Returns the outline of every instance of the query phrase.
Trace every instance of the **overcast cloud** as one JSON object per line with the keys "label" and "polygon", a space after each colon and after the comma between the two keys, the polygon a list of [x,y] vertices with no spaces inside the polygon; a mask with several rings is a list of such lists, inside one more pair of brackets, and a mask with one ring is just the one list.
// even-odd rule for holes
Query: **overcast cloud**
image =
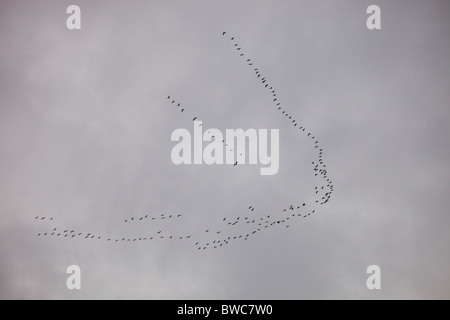
{"label": "overcast cloud", "polygon": [[[348,298],[365,299],[450,298],[450,197],[450,58],[450,1],[325,0],[291,1],[24,1],[0,0],[0,299],[115,299],[271,299]],[[193,131],[192,116],[200,117],[205,128],[280,129],[280,172],[274,176],[260,176],[258,166],[175,166],[170,159],[172,131],[181,127]],[[248,214],[248,206],[254,206],[259,214],[277,214],[288,205],[306,202],[318,214],[291,223],[290,227],[272,227],[244,241],[233,242],[219,250],[198,250],[191,241],[138,242],[130,244],[36,236],[54,226],[115,237],[134,237],[161,229],[203,240],[205,227],[216,228],[223,217],[231,218]],[[273,109],[272,100],[227,39],[233,34],[247,55],[265,73],[287,110],[319,139],[335,190],[329,203],[319,207],[314,204],[314,188],[317,184],[310,162],[317,160],[314,146]],[[177,222],[123,224],[125,219],[146,215],[183,214]],[[74,263],[82,269],[82,291],[69,291],[66,287],[66,268]],[[68,31],[66,8],[74,2],[82,8],[82,31]],[[366,28],[367,6],[378,3],[382,11],[382,30],[370,31]],[[368,291],[366,268],[374,263],[382,268],[382,291]],[[169,94],[186,107],[184,114],[177,111],[166,98]],[[54,223],[34,221],[35,216],[55,217]]]}

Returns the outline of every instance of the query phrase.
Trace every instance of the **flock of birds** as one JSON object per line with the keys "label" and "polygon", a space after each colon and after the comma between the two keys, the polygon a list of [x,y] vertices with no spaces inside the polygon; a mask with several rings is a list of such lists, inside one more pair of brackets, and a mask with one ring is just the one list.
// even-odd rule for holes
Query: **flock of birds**
{"label": "flock of birds", "polygon": [[[94,240],[119,243],[124,242],[145,242],[166,239],[170,240],[191,241],[197,250],[218,249],[236,241],[247,240],[259,233],[272,227],[279,226],[289,228],[294,220],[307,218],[317,213],[315,205],[323,205],[330,201],[334,188],[333,181],[329,178],[324,159],[324,153],[317,138],[302,125],[296,121],[280,101],[277,93],[260,68],[256,67],[252,59],[248,58],[234,36],[228,37],[226,32],[222,32],[222,36],[230,41],[236,51],[253,73],[262,86],[267,90],[272,102],[273,106],[291,127],[311,141],[315,151],[317,158],[312,164],[314,175],[320,182],[314,190],[316,198],[311,206],[306,203],[292,204],[273,214],[262,213],[263,210],[257,210],[253,205],[248,207],[247,213],[234,217],[226,217],[220,220],[219,227],[203,229],[197,234],[176,234],[153,228],[155,231],[144,236],[134,237],[110,237],[91,233],[85,233],[67,228],[61,228],[54,226],[48,231],[37,234],[38,237],[50,237],[70,239],[82,238],[88,240]],[[147,214],[140,217],[130,217],[124,220],[123,224],[140,223],[152,223],[155,228],[163,221],[172,222],[181,221],[185,217],[181,214],[163,214],[157,215]],[[168,94],[167,98],[170,104],[175,106],[183,114],[187,114],[185,107]],[[38,221],[54,221],[54,217],[34,217]],[[199,116],[193,116],[192,121],[198,120]],[[234,166],[238,165],[237,161]]]}

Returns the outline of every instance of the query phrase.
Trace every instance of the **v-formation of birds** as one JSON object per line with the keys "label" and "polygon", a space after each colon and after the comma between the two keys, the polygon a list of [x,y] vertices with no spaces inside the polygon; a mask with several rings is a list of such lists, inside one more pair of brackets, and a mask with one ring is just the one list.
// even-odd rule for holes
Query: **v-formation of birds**
{"label": "v-formation of birds", "polygon": [[[117,243],[151,242],[161,240],[191,241],[197,250],[218,249],[240,240],[246,241],[258,233],[276,226],[280,226],[288,228],[295,219],[304,219],[317,213],[317,206],[325,204],[330,201],[334,188],[333,183],[328,174],[324,159],[324,152],[320,145],[319,140],[301,124],[297,122],[284,106],[278,97],[277,93],[260,68],[256,67],[252,59],[248,58],[234,36],[228,37],[225,31],[221,35],[230,42],[239,56],[251,70],[256,78],[269,94],[273,106],[292,128],[312,142],[317,158],[312,164],[314,175],[320,179],[321,183],[314,188],[316,198],[312,204],[303,203],[291,204],[271,214],[265,214],[252,205],[245,209],[246,213],[235,217],[225,217],[218,222],[219,225],[213,228],[204,228],[195,234],[175,234],[163,229],[159,230],[157,226],[163,221],[177,223],[183,223],[184,215],[180,214],[146,214],[139,217],[130,217],[122,222],[128,225],[139,223],[152,223],[158,231],[145,235],[132,237],[126,236],[107,236],[93,233],[81,232],[68,228],[58,228],[53,217],[36,216],[35,220],[41,222],[50,221],[54,224],[51,229],[37,234],[38,237],[48,237],[58,239],[80,239],[102,241]],[[187,109],[171,95],[167,95],[167,99],[172,106],[176,107],[180,113],[188,115]],[[240,225],[248,226],[246,233],[238,230]],[[199,116],[192,115],[191,121],[199,120]],[[210,240],[202,240],[207,237]],[[234,166],[238,165],[237,161]]]}

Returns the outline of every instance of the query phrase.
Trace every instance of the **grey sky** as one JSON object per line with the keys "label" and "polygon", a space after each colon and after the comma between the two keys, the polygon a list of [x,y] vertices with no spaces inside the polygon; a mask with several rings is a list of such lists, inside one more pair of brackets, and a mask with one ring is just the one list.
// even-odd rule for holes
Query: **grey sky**
{"label": "grey sky", "polygon": [[[450,112],[449,1],[438,1],[198,1],[0,1],[0,299],[86,299],[90,298],[187,299],[255,299],[350,298],[365,299],[450,298],[450,237],[449,232],[450,150],[448,146]],[[154,226],[178,234],[200,235],[206,226],[216,226],[218,219],[242,215],[251,204],[260,212],[275,214],[289,204],[313,201],[315,180],[310,163],[316,159],[312,145],[273,110],[270,97],[221,33],[234,35],[249,57],[264,71],[288,111],[318,137],[324,150],[327,167],[336,189],[330,202],[317,208],[318,215],[292,223],[289,229],[278,227],[218,250],[197,251],[191,242],[166,241],[116,245],[79,239],[69,241],[35,237],[51,225],[34,221],[34,216],[52,216],[62,225],[89,233],[136,236],[148,232],[149,224],[124,225],[123,220],[135,215],[183,213],[182,223],[170,223]],[[280,172],[275,176],[259,176],[259,166],[174,166],[170,159],[172,131],[180,127],[192,131],[192,114],[202,118],[205,128],[280,128]],[[82,9],[82,31],[68,31],[65,24],[67,5],[77,3]],[[376,3],[382,8],[382,30],[370,32],[366,27],[366,7]],[[74,263],[82,269],[82,291],[69,291],[66,287],[66,268]],[[382,291],[368,291],[366,268],[375,263],[382,269]],[[169,93],[186,106],[186,114],[177,113],[166,99]]]}

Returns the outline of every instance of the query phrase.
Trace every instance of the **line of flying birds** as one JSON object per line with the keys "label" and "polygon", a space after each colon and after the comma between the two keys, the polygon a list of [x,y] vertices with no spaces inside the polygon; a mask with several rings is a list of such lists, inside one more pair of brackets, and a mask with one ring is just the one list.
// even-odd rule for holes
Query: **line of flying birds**
{"label": "line of flying birds", "polygon": [[[234,218],[224,217],[220,222],[220,227],[204,229],[196,236],[201,238],[205,235],[211,235],[212,239],[206,240],[194,240],[194,235],[184,235],[168,233],[162,230],[140,237],[107,237],[90,233],[84,233],[69,229],[59,232],[57,227],[44,233],[39,233],[38,237],[58,237],[70,239],[79,238],[101,240],[108,242],[134,242],[151,241],[161,239],[169,239],[187,241],[193,241],[197,250],[217,249],[227,245],[234,241],[241,240],[247,240],[256,234],[272,227],[279,226],[290,227],[292,220],[299,218],[306,218],[316,213],[316,209],[313,209],[305,203],[296,205],[292,204],[275,214],[260,214],[253,205],[248,208],[248,214],[238,216]],[[316,196],[315,205],[323,205],[330,201],[334,188],[333,182],[329,178],[327,169],[323,158],[324,153],[317,138],[302,125],[298,123],[282,104],[275,90],[261,70],[256,67],[252,59],[247,58],[242,48],[237,42],[235,36],[228,38],[227,33],[223,31],[222,36],[230,41],[238,54],[252,71],[257,79],[270,95],[274,109],[296,130],[312,141],[318,159],[312,162],[314,176],[321,179],[322,185],[316,186],[314,190]],[[169,214],[155,215],[147,214],[140,217],[131,217],[124,220],[125,224],[150,222],[155,223],[162,220],[175,221],[183,218],[182,214]],[[167,98],[171,104],[178,108],[181,113],[186,114],[186,108],[168,94]],[[235,232],[239,224],[248,227],[246,232]],[[36,217],[35,220],[43,221],[47,220],[51,221],[55,219],[48,217]],[[198,120],[199,116],[193,116],[192,121]],[[238,165],[237,161],[234,166]]]}

